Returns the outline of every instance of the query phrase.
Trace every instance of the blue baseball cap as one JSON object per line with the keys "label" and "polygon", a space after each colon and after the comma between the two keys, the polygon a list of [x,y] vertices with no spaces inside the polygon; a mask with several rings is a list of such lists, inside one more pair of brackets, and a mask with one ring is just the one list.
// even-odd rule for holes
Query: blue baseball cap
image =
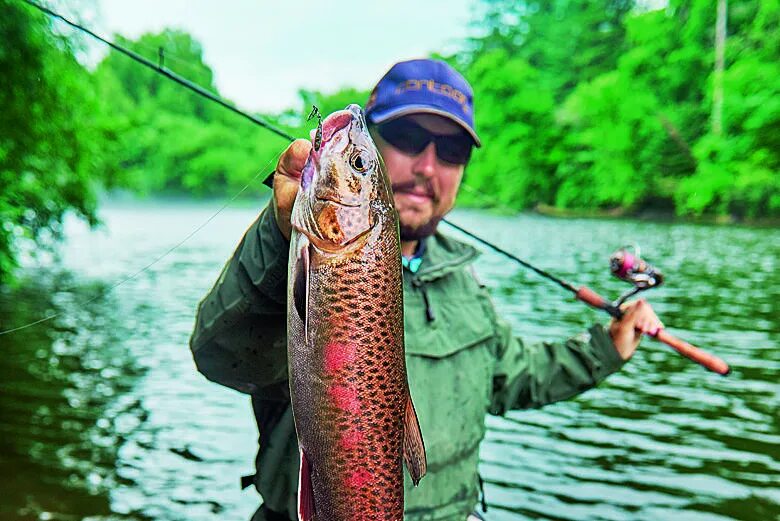
{"label": "blue baseball cap", "polygon": [[473,93],[470,86],[463,76],[443,61],[428,59],[417,59],[397,63],[381,78],[373,90],[366,105],[365,115],[369,123],[378,124],[406,115],[423,113],[440,115],[457,123],[469,134],[478,148],[481,144],[474,127]]}

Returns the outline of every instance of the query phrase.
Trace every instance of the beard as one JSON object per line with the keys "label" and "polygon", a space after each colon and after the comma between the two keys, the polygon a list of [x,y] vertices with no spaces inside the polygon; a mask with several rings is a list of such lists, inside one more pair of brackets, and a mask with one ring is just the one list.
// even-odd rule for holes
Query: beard
{"label": "beard", "polygon": [[[405,224],[401,222],[399,224],[400,237],[401,241],[414,241],[423,239],[433,235],[436,231],[438,225],[442,218],[441,216],[433,216],[430,220],[423,224],[414,226]],[[439,201],[433,188],[427,179],[421,183],[417,180],[411,180],[403,183],[393,183],[392,186],[393,193],[416,192],[422,187],[435,204]]]}
{"label": "beard", "polygon": [[399,224],[400,238],[401,241],[414,241],[424,239],[434,234],[440,221],[441,221],[442,217],[435,217],[423,224],[418,226],[413,226],[405,225],[402,223]]}

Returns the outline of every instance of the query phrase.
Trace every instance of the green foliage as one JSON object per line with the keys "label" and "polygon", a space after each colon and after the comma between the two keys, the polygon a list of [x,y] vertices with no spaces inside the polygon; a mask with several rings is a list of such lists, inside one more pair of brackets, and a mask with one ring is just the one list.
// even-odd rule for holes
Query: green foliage
{"label": "green foliage", "polygon": [[63,215],[69,210],[95,224],[95,170],[103,167],[97,151],[103,136],[91,119],[97,105],[88,74],[75,60],[68,41],[54,34],[46,17],[19,2],[0,0],[0,71],[0,149],[0,282],[8,282],[19,252],[20,241],[33,240],[40,248],[59,238]]}
{"label": "green foliage", "polygon": [[[186,194],[198,197],[231,196],[257,177],[255,188],[260,189],[259,181],[272,171],[276,159],[287,144],[282,138],[252,124],[117,53],[110,53],[98,66],[94,75],[102,99],[111,100],[102,110],[102,121],[115,129],[107,143],[112,161],[104,175],[113,186],[124,187],[141,194]],[[216,94],[212,70],[203,60],[202,47],[189,35],[179,31],[165,30],[158,34],[145,34],[133,42],[118,38],[119,43],[157,64],[159,48],[163,48],[165,67]],[[331,94],[309,91],[299,92],[303,103],[300,112],[288,111],[278,115],[259,115],[265,120],[293,135],[304,137],[316,123],[305,119],[314,103],[325,115],[353,103],[364,103],[369,93],[348,88]]]}
{"label": "green foliage", "polygon": [[[716,5],[708,0],[671,0],[664,9],[648,10],[631,0],[554,0],[547,2],[476,0],[478,36],[467,41],[464,53],[443,58],[461,70],[474,86],[477,124],[484,144],[467,168],[462,203],[520,209],[541,203],[575,209],[607,208],[630,211],[661,207],[685,215],[725,214],[741,217],[780,217],[780,4],[779,0],[729,0],[722,133],[712,131]],[[287,142],[113,51],[90,73],[75,60],[71,42],[55,33],[48,18],[17,1],[0,0],[3,15],[0,25],[0,169],[0,282],[7,281],[25,239],[46,246],[59,236],[63,215],[70,210],[94,224],[97,188],[125,188],[141,194],[187,194],[199,197],[229,196],[270,171]],[[216,93],[213,70],[204,62],[202,46],[190,35],[175,29],[131,39],[114,38],[156,64],[161,56],[167,68]],[[330,93],[302,90],[300,108],[260,116],[293,135],[306,137],[316,123],[305,120],[313,104],[324,114],[367,100],[369,92],[346,88]]]}
{"label": "green foliage", "polygon": [[727,70],[724,79],[724,90],[729,93],[724,102],[724,118],[727,127],[723,137],[708,133],[699,140],[695,149],[699,167],[694,175],[684,180],[675,196],[676,202],[681,212],[699,215],[705,212],[753,217],[768,215],[780,215],[780,120],[780,67],[776,61],[769,63],[753,57],[738,61]]}
{"label": "green foliage", "polygon": [[[162,109],[168,112],[194,117],[204,122],[223,115],[222,110],[203,97],[186,93],[181,86],[121,54],[111,51],[99,65],[95,75],[99,77],[106,75],[115,77],[116,81],[115,86],[121,86],[121,93],[129,98],[135,108],[151,112]],[[203,62],[203,52],[200,44],[188,34],[177,30],[167,29],[158,34],[145,34],[135,41],[128,40],[120,36],[115,37],[117,43],[132,50],[156,64],[159,60],[159,50],[163,49],[163,65],[173,72],[183,76],[207,90],[215,92],[212,69]]]}
{"label": "green foliage", "polygon": [[[767,216],[780,216],[780,89],[780,46],[776,37],[780,24],[780,2],[771,1],[739,4],[730,23],[739,29],[730,37],[727,56],[729,63],[724,75],[724,131],[722,137],[707,132],[698,142],[695,149],[699,162],[699,170],[682,184],[675,198],[681,213],[701,214],[706,212],[750,217]],[[712,103],[709,94],[705,103]]]}
{"label": "green foliage", "polygon": [[593,79],[597,75],[613,68],[623,47],[624,31],[623,20],[633,7],[633,0],[553,0],[541,2],[531,2],[512,0],[481,0],[482,19],[474,24],[487,34],[471,41],[473,52],[476,56],[494,49],[502,49],[512,56],[524,59],[541,73],[543,84],[547,85],[559,102],[579,83]]}
{"label": "green foliage", "polygon": [[[142,194],[190,194],[197,197],[222,196],[237,192],[259,173],[261,178],[273,170],[273,161],[285,145],[284,140],[251,124],[202,97],[117,53],[111,53],[96,67],[95,78],[104,99],[113,101],[102,113],[107,124],[113,123],[116,130],[111,143],[113,162],[107,176],[114,185],[125,187]],[[216,94],[212,70],[203,60],[202,47],[189,35],[180,31],[166,30],[159,34],[145,34],[136,41],[118,39],[120,43],[157,64],[159,48],[163,49],[165,67]],[[293,132],[294,128],[278,124],[276,116],[263,116],[267,120]]]}
{"label": "green foliage", "polygon": [[[466,171],[465,183],[469,186],[476,186],[480,192],[491,193],[503,207],[522,208],[535,202],[548,200],[555,189],[555,180],[552,174],[559,159],[553,151],[560,137],[553,120],[554,100],[551,92],[543,87],[541,74],[524,59],[510,56],[506,50],[497,48],[481,54],[466,71],[479,105],[476,113],[477,123],[485,148],[477,153]],[[465,190],[465,202],[480,203],[480,198]]]}
{"label": "green foliage", "polygon": [[559,112],[559,121],[566,129],[564,143],[567,157],[559,164],[556,174],[560,184],[556,197],[556,205],[560,207],[616,207],[633,208],[651,188],[650,181],[653,172],[645,172],[644,151],[658,147],[657,138],[664,133],[657,117],[647,117],[658,113],[658,102],[654,95],[615,71],[601,75],[593,81],[580,85],[568,98]]}
{"label": "green foliage", "polygon": [[[526,207],[539,202],[572,209],[611,208],[634,211],[646,208],[673,208],[680,214],[727,214],[739,217],[780,216],[780,95],[779,47],[780,9],[777,0],[729,2],[722,136],[711,131],[716,5],[704,0],[673,0],[667,8],[645,12],[634,9],[632,2],[571,0],[537,3],[483,0],[481,25],[485,35],[471,41],[471,52],[456,59],[474,85],[478,123],[485,145],[468,169],[467,183],[476,190],[496,195],[501,206]],[[484,198],[463,197],[466,202],[484,205]]]}

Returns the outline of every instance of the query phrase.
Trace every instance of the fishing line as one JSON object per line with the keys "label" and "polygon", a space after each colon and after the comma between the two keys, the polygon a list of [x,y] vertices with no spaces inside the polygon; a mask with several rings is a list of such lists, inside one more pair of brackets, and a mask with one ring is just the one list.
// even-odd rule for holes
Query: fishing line
{"label": "fishing line", "polygon": [[569,283],[541,269],[534,266],[511,253],[485,240],[462,227],[448,220],[442,220],[450,226],[456,229],[462,233],[482,244],[491,248],[495,251],[509,258],[540,275],[558,284],[566,290],[576,293],[578,289]]}
{"label": "fishing line", "polygon": [[[131,280],[146,271],[185,243],[207,225],[232,203],[256,180],[261,176],[276,158],[275,154],[265,165],[248,183],[220,208],[212,215],[190,233],[186,237],[149,263],[132,274],[117,282],[103,291],[98,295],[80,304],[84,306],[104,297],[109,293],[121,285]],[[63,314],[62,312],[58,312],[33,322],[7,330],[0,331],[0,336],[28,328],[33,326],[53,319]]]}
{"label": "fishing line", "polygon": [[[242,116],[256,124],[290,141],[294,141],[295,137],[256,117],[245,112],[216,95],[209,92],[202,87],[183,77],[171,71],[152,62],[129,49],[108,40],[79,24],[70,20],[55,12],[30,0],[20,0],[25,3],[40,10],[45,13],[62,21],[74,28],[84,32],[137,62],[200,95]],[[577,291],[570,284],[532,265],[503,249],[457,225],[447,219],[442,219],[442,221],[482,244],[546,278],[553,281],[569,291]],[[111,287],[108,291],[139,274],[179,246],[177,245],[137,273]],[[53,315],[46,318],[25,326],[6,331],[0,331],[1,335],[39,323],[57,316]],[[468,189],[487,198],[489,196],[472,187],[468,187]],[[231,202],[250,185],[246,185],[230,202]],[[185,239],[185,241],[205,225],[208,221]],[[253,180],[260,176],[259,172]]]}
{"label": "fishing line", "polygon": [[199,85],[165,68],[158,65],[129,49],[104,38],[79,24],[70,20],[55,12],[30,0],[20,0],[23,2],[51,16],[59,19],[71,26],[82,31],[128,57],[196,93],[224,107],[266,129],[290,141],[295,139],[292,135],[261,119],[239,109],[222,98],[210,92]]}
{"label": "fishing line", "polygon": [[[145,58],[128,49],[109,41],[80,25],[30,0],[21,0],[29,5],[38,9],[49,15],[62,20],[69,25],[88,34],[128,57],[196,93],[222,106],[289,141],[296,140],[293,136],[266,122],[241,110],[189,80],[161,66],[164,58],[162,51],[159,56],[160,64],[156,65]],[[573,293],[575,297],[593,307],[602,310],[619,319],[623,315],[620,308],[602,297],[586,286],[578,288],[559,278],[526,262],[518,257],[446,219],[441,220],[475,240],[538,274],[543,277],[556,283],[564,289]],[[689,358],[714,371],[724,375],[730,371],[728,365],[722,360],[668,334],[662,329],[650,334]],[[182,241],[167,252],[133,275],[109,288],[109,291],[138,275],[172,252],[208,223],[249,186],[248,184],[215,214]],[[30,324],[6,331],[0,331],[1,335],[37,324],[58,316],[56,314]],[[261,175],[262,169],[253,179]],[[101,295],[89,301],[97,300]],[[263,184],[270,180],[270,175]]]}
{"label": "fishing line", "polygon": [[[245,112],[187,79],[171,71],[153,63],[149,60],[126,48],[102,37],[79,24],[69,20],[63,16],[30,0],[21,0],[29,5],[65,22],[69,25],[84,32],[137,62],[168,78],[202,96],[240,115],[282,137],[290,141],[294,141],[295,137],[254,116]],[[567,289],[572,289],[560,280],[550,274],[531,265],[499,247],[481,238],[444,218],[442,221],[457,229],[488,247],[500,253],[543,276],[562,285]],[[466,186],[467,189],[484,197],[490,196],[470,186]],[[509,209],[503,205],[498,205],[504,209]]]}

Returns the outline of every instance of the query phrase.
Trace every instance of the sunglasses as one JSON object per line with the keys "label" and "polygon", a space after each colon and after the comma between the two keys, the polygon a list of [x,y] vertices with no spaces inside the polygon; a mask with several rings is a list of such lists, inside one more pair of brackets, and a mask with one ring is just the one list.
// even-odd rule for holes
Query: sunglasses
{"label": "sunglasses", "polygon": [[422,152],[430,142],[434,142],[437,156],[441,161],[458,165],[464,165],[469,162],[473,144],[472,139],[463,132],[451,135],[440,135],[432,133],[418,124],[403,118],[380,124],[377,128],[379,135],[388,143],[405,154],[416,155]]}

